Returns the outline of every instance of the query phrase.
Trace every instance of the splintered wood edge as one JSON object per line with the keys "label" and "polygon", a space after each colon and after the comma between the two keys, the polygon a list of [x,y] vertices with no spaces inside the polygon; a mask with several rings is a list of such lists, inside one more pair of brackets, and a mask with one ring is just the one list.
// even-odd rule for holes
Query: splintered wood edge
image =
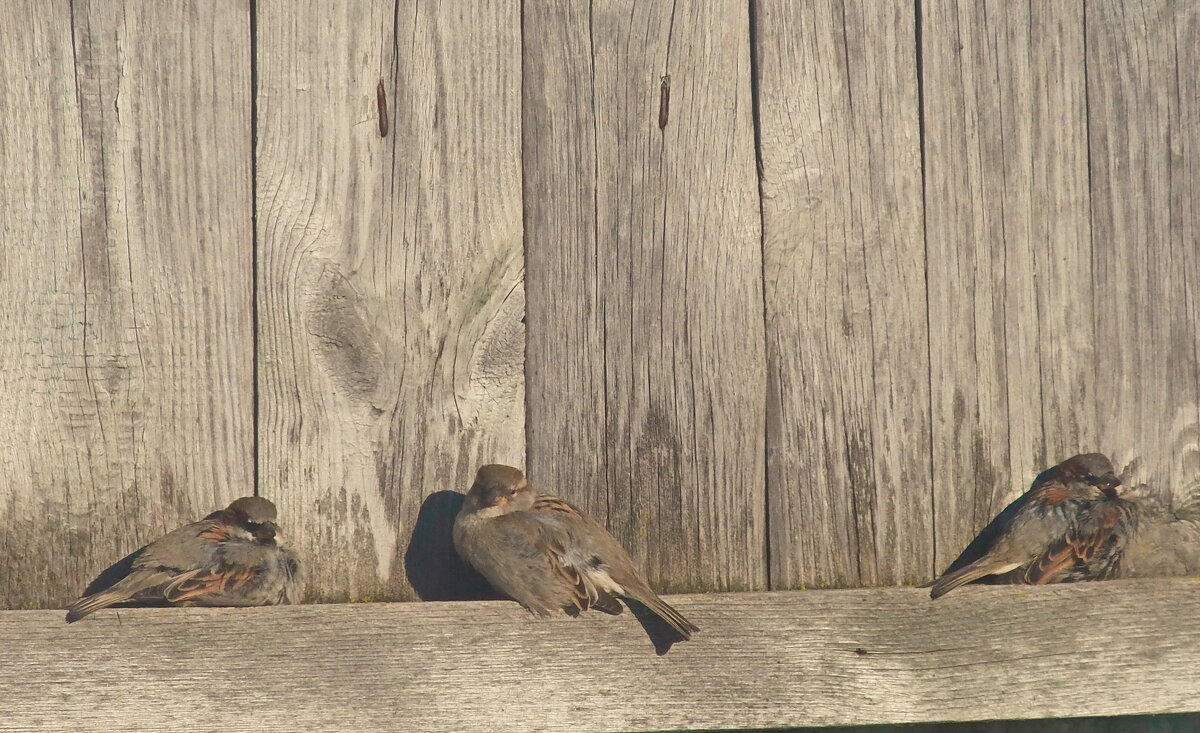
{"label": "splintered wood edge", "polygon": [[668,600],[703,629],[696,637],[659,657],[632,614],[535,619],[510,602],[355,604],[243,609],[108,609],[75,624],[64,624],[62,611],[0,611],[0,641],[7,663],[0,674],[0,730],[77,729],[228,730],[231,724],[265,731],[323,728],[481,731],[598,730],[634,731],[842,725],[1200,712],[1200,582],[1182,579],[1125,581],[1057,587],[968,587],[932,602],[924,589],[901,588],[671,596]]}

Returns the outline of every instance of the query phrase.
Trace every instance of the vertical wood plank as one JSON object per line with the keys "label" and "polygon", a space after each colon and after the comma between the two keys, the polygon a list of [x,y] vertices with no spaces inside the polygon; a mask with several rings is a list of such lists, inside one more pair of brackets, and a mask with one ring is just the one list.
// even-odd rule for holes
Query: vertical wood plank
{"label": "vertical wood plank", "polygon": [[[1177,71],[1175,96],[1179,109],[1172,119],[1172,192],[1171,215],[1175,241],[1180,243],[1179,250],[1184,259],[1185,270],[1190,274],[1186,295],[1190,308],[1190,323],[1200,325],[1200,192],[1200,3],[1177,2],[1174,29]],[[1193,512],[1200,508],[1200,425],[1188,430],[1181,430],[1175,441],[1180,453],[1177,470],[1183,477],[1173,479],[1172,504],[1178,508],[1186,507]],[[1196,367],[1197,390],[1200,391],[1200,332],[1192,330],[1192,343]]]}
{"label": "vertical wood plank", "polygon": [[[261,2],[258,11],[258,240],[260,337],[260,472],[263,494],[285,498],[284,518],[311,567],[311,599],[411,599],[414,595],[402,562],[424,498],[441,490],[465,490],[480,462],[523,463],[523,271],[520,172],[520,4],[515,0],[475,3],[327,3]],[[390,124],[382,137],[377,88],[382,82]]]}
{"label": "vertical wood plank", "polygon": [[529,435],[531,481],[578,502],[611,528],[661,591],[765,588],[764,372],[762,266],[750,88],[748,11],[745,3],[597,2],[535,0],[525,3],[524,157],[527,212]]}
{"label": "vertical wood plank", "polygon": [[0,320],[0,497],[0,607],[54,606],[70,600],[102,569],[152,538],[253,491],[251,305],[249,17],[247,3],[80,2],[5,2],[0,14],[0,157],[5,178],[0,194],[5,229],[0,257],[0,286],[8,303]]}
{"label": "vertical wood plank", "polygon": [[1200,257],[1196,254],[1200,237],[1195,211],[1200,184],[1200,149],[1196,144],[1200,100],[1197,96],[1197,10],[1194,3],[1153,0],[1132,4],[1095,0],[1087,5],[1087,61],[1096,316],[1098,409],[1108,419],[1101,422],[1101,444],[1121,458],[1129,484],[1145,484],[1147,492],[1177,505],[1200,502],[1200,378],[1197,342],[1200,337]]}
{"label": "vertical wood plank", "polygon": [[759,2],[756,24],[761,125],[769,371],[769,485],[773,587],[915,583],[925,578],[932,561],[932,496],[930,490],[928,360],[915,31],[911,5],[829,0],[818,2]]}
{"label": "vertical wood plank", "polygon": [[926,207],[935,510],[935,572],[948,563],[995,513],[1024,490],[1039,469],[1074,453],[1101,448],[1094,399],[1095,364],[1104,349],[1092,332],[1092,285],[1088,222],[1086,116],[1083,89],[1082,6],[1074,3],[963,3],[934,0],[921,3]]}
{"label": "vertical wood plank", "polygon": [[[1009,106],[1009,126],[1029,125],[1030,166],[1023,179],[1008,173],[1018,184],[1028,183],[1030,208],[1027,234],[1032,252],[1037,323],[1020,327],[1033,332],[1039,357],[1042,436],[1045,448],[1033,463],[1015,463],[1009,498],[1025,490],[1038,470],[1078,453],[1106,448],[1118,459],[1124,452],[1117,446],[1101,446],[1097,400],[1096,365],[1099,348],[1095,339],[1093,296],[1085,294],[1092,280],[1092,234],[1089,211],[1092,204],[1088,180],[1087,82],[1084,67],[1084,26],[1082,5],[1041,1],[1030,3],[1027,59],[1021,62],[1022,44],[1013,45],[1010,65],[1001,72],[1011,76],[1014,64],[1025,70],[1017,83],[1028,83],[1029,113]],[[1017,121],[1022,113],[1029,117],[1026,122]],[[1020,39],[1019,28],[1012,37]]]}

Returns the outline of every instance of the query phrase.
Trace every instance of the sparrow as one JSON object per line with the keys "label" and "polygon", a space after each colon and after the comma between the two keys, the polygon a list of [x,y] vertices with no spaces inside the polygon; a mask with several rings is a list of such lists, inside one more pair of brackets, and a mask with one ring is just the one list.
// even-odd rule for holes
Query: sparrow
{"label": "sparrow", "polygon": [[1120,577],[1157,577],[1200,576],[1200,517],[1184,512],[1174,512],[1146,505],[1140,513],[1140,521],[1123,555],[1120,570]]}
{"label": "sparrow", "polygon": [[133,562],[129,573],[107,589],[82,597],[69,607],[65,621],[72,623],[97,610],[122,602],[159,603],[184,606],[253,606],[297,603],[303,594],[303,577],[295,554],[280,544],[276,506],[266,498],[252,496],[237,499],[227,507],[203,520],[191,523],[173,531],[144,547]]}
{"label": "sparrow", "polygon": [[533,490],[520,469],[491,463],[480,468],[454,524],[452,536],[456,551],[497,589],[537,616],[548,616],[559,610],[573,616],[591,608],[613,615],[623,612],[617,598],[639,602],[675,630],[684,641],[700,630],[654,593],[627,553],[605,528],[562,499]]}
{"label": "sparrow", "polygon": [[1027,492],[996,516],[932,585],[931,598],[936,599],[964,584],[983,579],[999,582],[1037,584],[1107,579],[1118,575],[1123,553],[1136,529],[1139,513],[1137,505],[1118,496],[1116,489],[1121,483],[1107,457],[1098,453],[1075,455],[1038,475]]}

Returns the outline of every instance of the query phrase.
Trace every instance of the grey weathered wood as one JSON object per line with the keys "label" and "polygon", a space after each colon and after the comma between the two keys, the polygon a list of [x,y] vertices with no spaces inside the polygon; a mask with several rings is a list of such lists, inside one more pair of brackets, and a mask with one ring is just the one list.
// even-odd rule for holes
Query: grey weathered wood
{"label": "grey weathered wood", "polygon": [[[1025,490],[1038,471],[1078,452],[1106,449],[1123,456],[1121,444],[1098,444],[1100,412],[1095,403],[1095,368],[1107,349],[1095,342],[1092,327],[1093,301],[1107,294],[1093,288],[1088,222],[1086,123],[1081,5],[1077,3],[939,2],[921,3],[927,246],[932,401],[934,518],[936,570],[945,566],[992,516]],[[1113,424],[1120,418],[1106,411],[1100,423]]]}
{"label": "grey weathered wood", "polygon": [[0,6],[0,131],[2,239],[0,289],[5,295],[0,347],[0,607],[59,605],[73,597],[105,566],[154,537],[253,490],[252,450],[251,249],[248,5],[240,1],[182,4],[83,2],[11,2]]}
{"label": "grey weathered wood", "polygon": [[[1020,469],[1032,471],[1082,451],[1108,449],[1120,460],[1123,452],[1119,445],[1100,445],[1093,321],[1094,299],[1065,284],[1087,282],[1093,276],[1088,176],[1086,79],[1082,67],[1084,51],[1082,5],[1078,3],[1031,3],[1028,16],[1029,40],[1009,46],[1010,66],[994,70],[1006,77],[1017,67],[1026,86],[1027,110],[1014,109],[1006,105],[1007,125],[1025,130],[1021,117],[1029,118],[1028,166],[1012,166],[1008,187],[1029,185],[1029,221],[1017,233],[1028,238],[1032,252],[1037,320],[1035,332],[1039,361],[1043,452],[1037,466],[1019,464]],[[1011,22],[1026,20],[1019,14]]]}
{"label": "grey weathered wood", "polygon": [[[520,4],[514,0],[461,4],[295,2],[260,2],[257,13],[258,129],[257,159],[261,492],[279,502],[286,528],[309,564],[313,599],[408,599],[415,596],[403,563],[423,499],[441,490],[465,490],[480,462],[523,463],[523,279],[520,164]],[[381,136],[377,87],[383,83],[389,120],[386,136]],[[424,564],[451,560],[442,541],[440,556],[414,547]]]}
{"label": "grey weathered wood", "polygon": [[929,383],[919,125],[913,8],[901,4],[831,0],[811,3],[761,2],[755,4],[762,161],[769,369],[769,477],[772,586],[894,584],[925,580],[933,563],[929,449]]}
{"label": "grey weathered wood", "polygon": [[54,610],[0,613],[0,648],[5,649],[6,669],[0,680],[0,730],[227,730],[227,724],[270,730],[568,731],[714,729],[1192,712],[1200,710],[1200,615],[1200,584],[1190,579],[1026,588],[970,587],[933,603],[920,588],[681,596],[667,599],[704,629],[695,639],[658,658],[630,615],[536,620],[510,602],[367,604],[246,609],[110,609],[69,627]]}
{"label": "grey weathered wood", "polygon": [[1087,76],[1097,357],[1098,411],[1112,418],[1101,423],[1101,444],[1126,464],[1126,479],[1177,505],[1200,503],[1200,375],[1197,342],[1200,331],[1200,232],[1195,211],[1200,184],[1200,98],[1197,94],[1198,9],[1195,3],[1148,0],[1134,4],[1096,0],[1087,5]]}
{"label": "grey weathered wood", "polygon": [[530,476],[542,488],[577,502],[606,523],[646,570],[651,582],[662,589],[762,589],[767,583],[764,468],[765,392],[761,250],[751,103],[748,16],[746,3],[580,2],[536,0],[524,4],[524,165],[529,286],[528,347]]}

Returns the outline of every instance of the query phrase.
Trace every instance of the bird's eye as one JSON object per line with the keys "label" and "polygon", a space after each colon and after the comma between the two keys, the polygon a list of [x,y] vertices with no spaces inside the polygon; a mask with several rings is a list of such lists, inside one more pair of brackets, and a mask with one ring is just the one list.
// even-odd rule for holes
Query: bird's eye
{"label": "bird's eye", "polygon": [[256,532],[262,527],[262,523],[247,521],[245,524],[245,528],[252,533]]}
{"label": "bird's eye", "polygon": [[1096,476],[1088,474],[1083,477],[1084,482],[1090,485],[1097,485],[1099,482]]}

